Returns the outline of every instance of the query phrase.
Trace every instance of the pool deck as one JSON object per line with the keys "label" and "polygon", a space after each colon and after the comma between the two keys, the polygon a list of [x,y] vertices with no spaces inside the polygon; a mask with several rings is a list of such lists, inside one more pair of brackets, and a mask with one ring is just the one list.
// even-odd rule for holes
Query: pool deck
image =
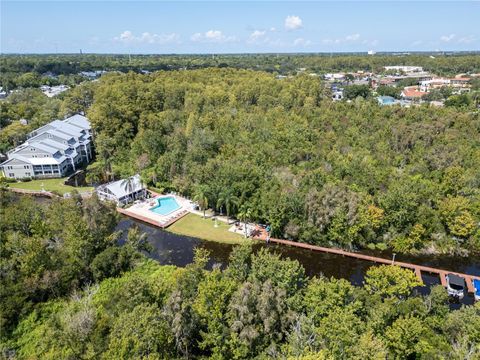
{"label": "pool deck", "polygon": [[[166,228],[189,213],[192,208],[192,203],[187,199],[174,195],[162,195],[152,192],[151,192],[154,197],[137,203],[127,208],[117,208],[118,212],[125,215],[152,225],[162,228]],[[179,209],[173,211],[167,215],[163,215],[150,211],[150,209],[157,205],[157,198],[163,198],[165,197],[173,197],[179,205]]]}

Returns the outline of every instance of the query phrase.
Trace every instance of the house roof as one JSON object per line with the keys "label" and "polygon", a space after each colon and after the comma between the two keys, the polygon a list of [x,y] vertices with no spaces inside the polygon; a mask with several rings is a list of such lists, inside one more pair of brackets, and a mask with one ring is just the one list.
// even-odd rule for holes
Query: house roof
{"label": "house roof", "polygon": [[36,139],[33,141],[29,140],[28,142],[34,146],[38,144],[45,145],[52,148],[59,150],[65,151],[65,150],[69,149],[69,146],[61,142],[53,140],[54,139]]}
{"label": "house roof", "polygon": [[59,157],[52,157],[34,158],[30,158],[29,157],[28,162],[34,165],[56,165],[60,164],[66,160],[66,156],[61,156]]}
{"label": "house roof", "polygon": [[419,98],[427,94],[427,92],[423,92],[418,90],[416,86],[412,86],[414,87],[405,87],[403,91],[402,92],[403,96],[406,97],[412,98],[414,97]]}
{"label": "house roof", "polygon": [[74,139],[74,136],[67,134],[54,130],[49,130],[44,133],[49,133],[53,135],[54,136],[58,137],[65,140],[69,140]]}
{"label": "house roof", "polygon": [[105,191],[110,193],[118,199],[120,199],[131,194],[144,189],[144,187],[140,177],[141,176],[137,174],[127,179],[132,179],[130,186],[130,188],[126,178],[124,179],[109,183],[99,187],[98,191]]}
{"label": "house roof", "polygon": [[85,116],[78,114],[76,114],[64,120],[67,123],[85,130],[90,130],[91,128],[90,122],[88,120]]}
{"label": "house roof", "polygon": [[28,145],[30,146],[38,149],[51,154],[54,154],[59,151],[59,149],[55,147],[50,144],[50,145],[38,142],[33,142],[35,143],[29,143]]}

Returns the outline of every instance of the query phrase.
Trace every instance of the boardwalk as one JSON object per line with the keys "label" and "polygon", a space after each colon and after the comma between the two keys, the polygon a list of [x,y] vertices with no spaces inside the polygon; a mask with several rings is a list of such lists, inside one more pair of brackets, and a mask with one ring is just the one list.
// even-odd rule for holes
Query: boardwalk
{"label": "boardwalk", "polygon": [[[284,245],[291,246],[316,251],[350,257],[376,263],[391,265],[393,264],[405,268],[413,270],[419,279],[423,283],[421,275],[422,272],[434,274],[438,275],[443,286],[446,286],[446,280],[445,276],[450,273],[458,275],[462,277],[466,280],[467,286],[469,292],[474,292],[473,284],[473,280],[476,279],[480,280],[479,276],[470,275],[436,268],[397,261],[393,262],[392,260],[358,253],[350,252],[339,249],[329,248],[302,243],[286,240],[270,238],[269,242]],[[259,235],[253,237],[256,239],[266,241],[267,235],[264,229],[258,229]]]}

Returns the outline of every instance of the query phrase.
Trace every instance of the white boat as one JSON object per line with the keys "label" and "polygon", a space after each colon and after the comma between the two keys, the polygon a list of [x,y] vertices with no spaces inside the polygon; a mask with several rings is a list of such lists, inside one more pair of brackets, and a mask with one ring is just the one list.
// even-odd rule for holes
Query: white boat
{"label": "white boat", "polygon": [[455,297],[459,299],[464,299],[462,298],[466,295],[465,294],[466,283],[464,278],[460,276],[453,274],[449,273],[451,274],[446,275],[447,287],[447,291],[449,295]]}

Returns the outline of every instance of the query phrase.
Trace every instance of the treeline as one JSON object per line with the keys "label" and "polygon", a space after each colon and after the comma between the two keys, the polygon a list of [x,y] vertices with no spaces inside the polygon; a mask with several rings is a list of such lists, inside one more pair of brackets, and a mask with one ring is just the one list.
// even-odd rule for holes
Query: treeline
{"label": "treeline", "polygon": [[[32,84],[42,83],[41,74],[50,73],[64,76],[58,81],[73,83],[81,81],[81,77],[74,77],[81,71],[105,70],[127,72],[170,70],[192,70],[213,67],[257,70],[288,75],[297,73],[300,69],[321,74],[340,71],[353,71],[382,72],[384,66],[395,65],[403,65],[422,66],[426,70],[439,75],[454,75],[460,73],[480,73],[480,55],[473,53],[465,53],[449,54],[435,53],[433,57],[426,53],[405,55],[379,54],[372,56],[357,54],[270,54],[168,55],[110,55],[94,54],[6,55],[0,55],[0,62],[2,69],[0,76],[0,85],[5,89],[11,90],[17,87],[27,87]],[[45,77],[43,83],[54,82],[58,80]]]}
{"label": "treeline", "polygon": [[351,103],[333,103],[325,93],[320,79],[304,75],[288,79],[278,79],[267,73],[227,69],[210,69],[196,71],[162,72],[149,75],[128,74],[103,76],[94,93],[93,105],[87,112],[96,134],[97,161],[88,168],[90,181],[101,182],[139,172],[149,185],[165,191],[177,191],[217,211],[272,225],[272,235],[309,243],[353,248],[368,247],[391,248],[398,252],[464,252],[480,250],[480,151],[480,115],[475,112],[436,108],[426,105],[410,108],[380,107],[373,101],[358,99]]}
{"label": "treeline", "polygon": [[307,278],[303,269],[297,261],[284,260],[264,250],[253,256],[249,245],[234,248],[227,269],[215,267],[210,271],[204,270],[209,257],[205,251],[197,250],[194,262],[185,268],[158,265],[148,260],[134,270],[116,278],[110,278],[75,292],[68,298],[59,298],[40,304],[21,320],[8,344],[10,352],[20,359],[40,358],[45,359],[179,359],[359,359],[407,359],[424,358],[473,359],[480,356],[480,305],[470,306],[449,312],[446,290],[440,286],[433,287],[429,296],[414,296],[411,291],[417,283],[414,273],[392,266],[372,267],[367,272],[364,288],[354,287],[345,280],[321,277]]}

